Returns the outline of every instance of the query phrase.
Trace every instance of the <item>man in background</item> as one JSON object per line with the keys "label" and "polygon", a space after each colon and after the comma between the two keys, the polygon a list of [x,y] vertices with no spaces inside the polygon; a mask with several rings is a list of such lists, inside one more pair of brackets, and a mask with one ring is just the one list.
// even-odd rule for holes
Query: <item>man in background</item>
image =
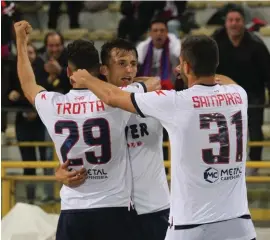
{"label": "man in background", "polygon": [[[263,136],[262,128],[264,117],[264,108],[260,106],[256,107],[256,105],[265,105],[265,92],[266,88],[270,89],[270,57],[269,52],[263,41],[259,37],[245,29],[245,16],[241,7],[233,7],[226,13],[225,27],[218,30],[213,34],[213,37],[217,42],[219,49],[219,65],[217,69],[217,73],[229,76],[233,79],[246,90],[248,97],[248,103],[253,106],[248,108],[249,137],[251,141],[263,141],[264,137]],[[251,147],[250,149],[249,156],[250,160],[256,160],[260,161],[262,158],[262,147]],[[257,172],[257,169],[252,169],[248,174],[253,174]]]}
{"label": "man in background", "polygon": [[61,33],[55,32],[50,32],[45,36],[44,43],[44,47],[39,51],[41,52],[37,58],[35,68],[35,72],[39,79],[38,79],[40,83],[47,88],[45,89],[57,91],[63,93],[67,93],[71,88],[69,80],[67,76],[67,72],[66,70],[68,62],[67,55],[67,51],[64,45],[64,39]]}
{"label": "man in background", "polygon": [[169,90],[174,88],[175,78],[174,70],[177,65],[178,60],[180,53],[180,47],[181,49],[180,40],[173,34],[169,34],[167,24],[164,20],[157,19],[152,22],[150,28],[150,36],[144,41],[139,43],[137,47],[138,54],[139,68],[138,76],[152,76],[159,77],[161,80],[162,89],[166,89]]}

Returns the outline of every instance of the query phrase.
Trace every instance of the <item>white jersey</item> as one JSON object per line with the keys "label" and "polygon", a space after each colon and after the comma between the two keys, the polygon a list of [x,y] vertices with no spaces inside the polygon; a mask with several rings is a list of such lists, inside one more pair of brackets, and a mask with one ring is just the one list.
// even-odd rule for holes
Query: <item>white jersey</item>
{"label": "white jersey", "polygon": [[248,206],[245,173],[247,134],[247,94],[240,86],[233,84],[224,86],[216,85],[212,86],[196,85],[184,91],[158,91],[150,93],[130,95],[139,114],[157,118],[167,130],[169,135],[172,155],[171,160],[171,214],[171,225],[202,224],[236,218],[249,213]]}
{"label": "white jersey", "polygon": [[160,211],[169,208],[169,190],[164,167],[163,152],[162,146],[163,140],[163,129],[161,124],[156,120],[152,118],[142,118],[137,115],[133,114],[130,119],[126,128],[127,139],[128,143],[131,165],[133,179],[132,198],[136,210],[138,214],[145,214]]}
{"label": "white jersey", "polygon": [[[127,145],[126,147],[125,127],[131,115],[130,113],[106,105],[87,89],[83,90],[74,89],[64,95],[59,93],[43,91],[38,94],[35,99],[35,106],[54,143],[58,157],[61,163],[70,160],[70,167],[77,169],[84,166],[88,174],[88,178],[80,187],[72,188],[63,185],[60,193],[62,210],[99,208],[110,207],[128,207],[130,203],[130,190],[128,175],[130,166]],[[144,92],[144,87],[140,84],[135,84],[135,86],[128,86],[126,90],[134,92]]]}

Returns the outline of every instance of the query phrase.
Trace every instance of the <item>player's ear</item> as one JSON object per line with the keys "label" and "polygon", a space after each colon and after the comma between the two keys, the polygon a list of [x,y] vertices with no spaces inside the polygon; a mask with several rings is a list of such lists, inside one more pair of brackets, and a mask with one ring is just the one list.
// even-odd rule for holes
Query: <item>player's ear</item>
{"label": "player's ear", "polygon": [[104,65],[101,65],[100,68],[100,73],[105,76],[108,76],[108,67]]}
{"label": "player's ear", "polygon": [[69,77],[73,76],[71,75],[73,74],[71,69],[67,66],[67,76]]}
{"label": "player's ear", "polygon": [[187,62],[183,62],[184,66],[183,67],[184,73],[187,74],[185,75],[190,74],[190,66]]}

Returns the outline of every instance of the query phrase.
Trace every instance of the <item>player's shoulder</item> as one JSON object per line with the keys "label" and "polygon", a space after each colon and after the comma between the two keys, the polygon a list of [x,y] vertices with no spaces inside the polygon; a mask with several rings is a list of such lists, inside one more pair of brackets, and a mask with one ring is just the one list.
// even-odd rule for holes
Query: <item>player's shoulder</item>
{"label": "player's shoulder", "polygon": [[144,83],[142,82],[135,82],[131,84],[126,86],[119,87],[121,90],[126,91],[132,93],[142,93],[147,92],[147,89]]}
{"label": "player's shoulder", "polygon": [[62,93],[47,91],[45,90],[40,92],[36,95],[35,100],[35,104],[36,106],[38,105],[43,104],[45,105],[50,103],[56,99],[62,98],[66,95],[60,94]]}
{"label": "player's shoulder", "polygon": [[246,97],[247,97],[247,94],[244,88],[237,84],[230,84],[226,85],[220,85],[222,88],[226,90],[226,91],[239,93],[241,96]]}
{"label": "player's shoulder", "polygon": [[[165,100],[167,96],[168,101],[164,101],[173,105],[174,107],[182,109],[185,108],[189,108],[191,101],[190,102],[191,96],[195,93],[193,93],[192,89],[188,88],[190,89],[180,90],[182,91],[170,90],[161,90],[155,91],[157,95],[164,96],[164,100]],[[169,105],[168,107],[170,107]]]}

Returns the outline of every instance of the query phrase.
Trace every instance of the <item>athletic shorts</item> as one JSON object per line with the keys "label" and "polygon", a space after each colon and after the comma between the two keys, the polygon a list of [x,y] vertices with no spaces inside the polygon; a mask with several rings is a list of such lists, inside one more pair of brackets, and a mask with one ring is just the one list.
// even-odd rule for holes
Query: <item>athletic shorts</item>
{"label": "athletic shorts", "polygon": [[235,218],[237,219],[233,219],[214,223],[204,224],[198,226],[187,228],[183,228],[175,226],[169,227],[166,236],[165,240],[252,240],[256,238],[256,234],[255,229],[253,223],[251,219]]}

